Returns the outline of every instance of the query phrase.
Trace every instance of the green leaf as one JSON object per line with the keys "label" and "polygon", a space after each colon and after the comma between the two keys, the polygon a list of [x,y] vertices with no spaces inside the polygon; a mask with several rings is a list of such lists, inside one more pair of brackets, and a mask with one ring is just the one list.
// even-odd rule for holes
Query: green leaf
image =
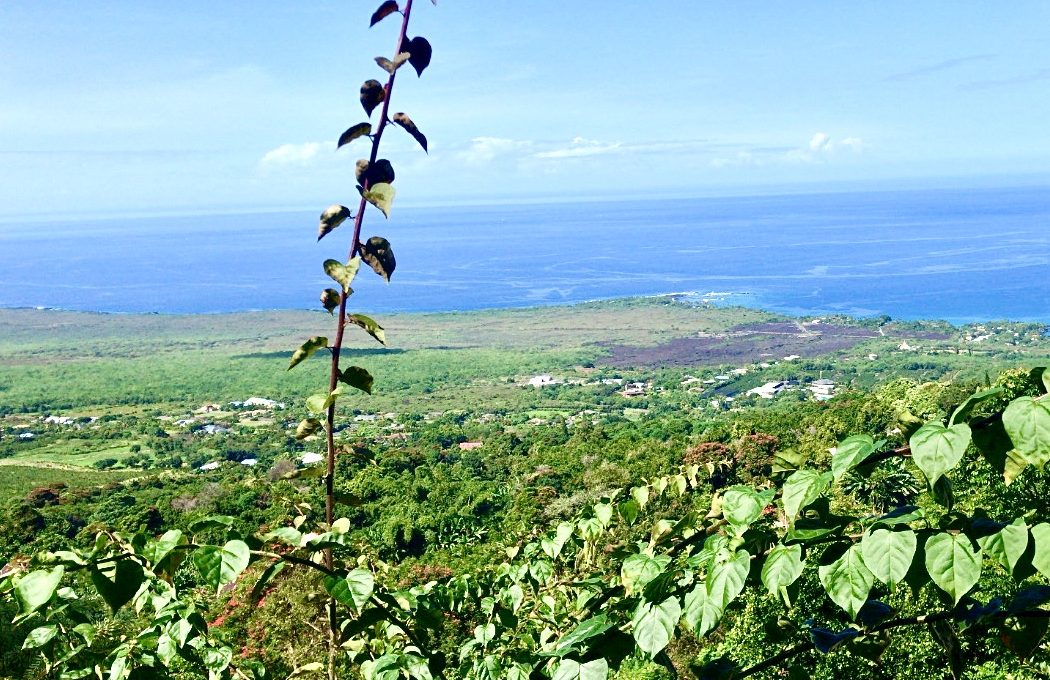
{"label": "green leaf", "polygon": [[660,574],[670,563],[672,557],[665,555],[652,556],[644,553],[631,555],[625,559],[621,567],[621,583],[628,595],[641,591],[646,585]]}
{"label": "green leaf", "polygon": [[360,314],[351,314],[346,317],[347,322],[357,326],[361,328],[379,342],[384,345],[386,345],[384,329],[375,321],[370,317]]}
{"label": "green leaf", "polygon": [[167,531],[160,537],[149,542],[143,551],[143,555],[149,562],[155,566],[159,565],[175,548],[186,542],[182,531],[176,529]]}
{"label": "green leaf", "polygon": [[322,429],[323,425],[321,421],[314,418],[308,418],[301,421],[297,426],[295,434],[295,439],[300,441],[314,434]]}
{"label": "green leaf", "polygon": [[35,611],[49,602],[54,595],[65,572],[64,567],[58,566],[50,570],[37,570],[24,575],[15,585],[15,596],[19,604],[21,613],[25,614]]}
{"label": "green leaf", "polygon": [[983,402],[995,397],[1003,393],[1004,389],[1000,387],[996,387],[978,392],[968,398],[954,410],[948,423],[950,426],[967,420],[976,406]]}
{"label": "green leaf", "polygon": [[277,541],[295,547],[299,547],[302,542],[302,538],[303,534],[296,528],[289,526],[283,526],[268,532],[260,537],[265,541]]}
{"label": "green leaf", "polygon": [[1031,397],[1020,397],[1009,404],[1003,413],[1002,419],[1003,425],[1014,447],[1026,460],[1041,470],[1050,459],[1050,404],[1045,401],[1036,401]]}
{"label": "green leaf", "polygon": [[604,613],[583,621],[568,633],[561,637],[553,647],[553,651],[543,655],[562,657],[575,651],[582,651],[587,649],[585,642],[602,634],[613,626]]}
{"label": "green leaf", "polygon": [[958,423],[948,428],[938,423],[928,423],[913,434],[909,441],[913,460],[927,478],[932,488],[943,474],[955,468],[961,460],[971,439],[971,428],[965,423]]}
{"label": "green leaf", "polygon": [[554,672],[552,680],[607,680],[609,669],[606,659],[601,658],[582,664],[572,659],[563,659],[558,665]]}
{"label": "green leaf", "polygon": [[347,207],[337,204],[328,207],[320,216],[317,241],[319,241],[329,233],[338,227],[347,219],[352,217],[350,211]]}
{"label": "green leaf", "polygon": [[250,559],[250,548],[241,540],[231,540],[221,547],[217,546],[203,546],[195,551],[192,558],[206,583],[219,590],[225,585],[234,582],[237,578],[248,566]]}
{"label": "green leaf", "polygon": [[385,100],[386,94],[384,87],[378,80],[370,79],[361,85],[360,94],[360,101],[367,115],[371,115],[375,108]]}
{"label": "green leaf", "polygon": [[325,586],[331,596],[341,603],[352,608],[359,614],[363,611],[364,607],[369,601],[374,591],[374,576],[370,570],[358,568],[351,571],[343,579],[330,577],[325,579]]}
{"label": "green leaf", "polygon": [[366,369],[356,366],[352,366],[345,369],[340,373],[339,380],[343,383],[370,394],[372,393],[373,379],[371,375]]}
{"label": "green leaf", "polygon": [[779,595],[782,589],[791,585],[801,576],[804,566],[801,545],[785,546],[781,544],[776,546],[770,550],[765,559],[761,573],[761,579],[763,584],[772,595]]}
{"label": "green leaf", "polygon": [[125,604],[131,601],[145,580],[144,570],[138,562],[128,559],[124,559],[111,562],[103,562],[90,569],[90,574],[92,582],[99,594],[115,614]]}
{"label": "green leaf", "polygon": [[389,282],[390,278],[396,267],[396,261],[389,242],[384,238],[377,236],[373,236],[363,243],[359,243],[359,251],[363,260],[379,275]]}
{"label": "green leaf", "polygon": [[307,408],[311,413],[318,414],[322,414],[327,408],[329,396],[328,394],[314,394],[307,398],[305,403]]}
{"label": "green leaf", "polygon": [[232,659],[232,649],[224,646],[222,647],[207,647],[202,650],[201,655],[204,665],[215,677],[228,667]]}
{"label": "green leaf", "polygon": [[701,637],[715,628],[728,606],[741,592],[750,570],[750,554],[745,550],[738,550],[727,559],[714,565],[709,569],[704,582],[698,585],[686,596],[684,614],[686,623],[696,635]]}
{"label": "green leaf", "polygon": [[305,342],[297,349],[293,353],[287,370],[290,370],[311,356],[320,349],[328,348],[328,341],[327,337],[321,336],[313,336]]}
{"label": "green leaf", "polygon": [[[361,122],[347,129],[340,137],[337,143],[337,149],[349,143],[358,138],[371,135],[372,131],[371,124],[367,122]],[[342,209],[346,211],[345,219],[351,216],[346,208]],[[330,209],[342,206],[332,206]]]}
{"label": "green leaf", "polygon": [[394,0],[385,0],[371,16],[370,27],[372,27],[387,16],[388,16],[399,11],[398,3]]}
{"label": "green leaf", "polygon": [[410,53],[409,62],[417,72],[417,77],[421,76],[424,69],[430,64],[432,57],[432,48],[429,42],[425,38],[417,36],[412,39],[402,46],[402,50]]}
{"label": "green leaf", "polygon": [[360,264],[360,257],[355,257],[345,264],[333,259],[328,259],[324,261],[323,266],[325,273],[336,282],[341,284],[343,289],[344,293],[349,294],[352,292],[350,286],[358,271]]}
{"label": "green leaf", "polygon": [[828,487],[833,479],[833,475],[829,473],[820,473],[816,470],[806,469],[800,469],[795,472],[785,481],[782,491],[782,501],[788,521],[793,524],[800,511],[820,497]]}
{"label": "green leaf", "polygon": [[874,584],[874,576],[865,564],[860,545],[855,544],[845,551],[842,556],[830,564],[818,567],[818,576],[828,594],[834,602],[847,612],[851,619],[855,619],[860,609],[867,599],[870,591]]}
{"label": "green leaf", "polygon": [[1033,566],[1045,577],[1050,579],[1050,524],[1046,523],[1041,523],[1031,527],[1030,533],[1034,547],[1034,555],[1032,561]]}
{"label": "green leaf", "polygon": [[839,443],[832,456],[832,471],[835,481],[839,480],[845,473],[868,458],[875,451],[875,443],[872,437],[868,435],[853,435]]}
{"label": "green leaf", "polygon": [[978,543],[986,554],[1000,563],[1010,575],[1013,575],[1015,567],[1027,549],[1029,538],[1029,530],[1021,518],[1013,523],[1005,526],[994,534],[978,538]]}
{"label": "green leaf", "polygon": [[428,152],[428,146],[426,137],[420,131],[416,125],[408,115],[402,112],[397,112],[390,118],[393,122],[408,132],[423,149],[426,152]]}
{"label": "green leaf", "polygon": [[878,525],[863,536],[860,546],[865,565],[879,581],[893,587],[904,580],[910,568],[916,552],[917,542],[916,534],[910,529],[895,531]]}
{"label": "green leaf", "polygon": [[706,584],[702,582],[686,595],[684,603],[684,619],[686,624],[698,637],[702,637],[716,628],[724,612],[722,608],[708,595]]}
{"label": "green leaf", "polygon": [[362,191],[361,192],[362,197],[377,208],[388,218],[396,192],[395,188],[390,183],[377,183]]}
{"label": "green leaf", "polygon": [[677,598],[670,596],[658,605],[643,601],[636,610],[632,623],[632,634],[638,647],[652,659],[667,646],[673,636],[674,629],[682,613]]}
{"label": "green leaf", "polygon": [[925,562],[928,572],[934,583],[949,595],[957,605],[962,597],[974,587],[979,579],[981,571],[981,559],[979,551],[973,549],[969,538],[962,534],[941,533],[931,536],[925,543]]}
{"label": "green leaf", "polygon": [[736,531],[738,535],[742,534],[752,522],[756,521],[761,515],[764,506],[757,492],[747,487],[735,486],[726,491],[722,498],[722,510],[724,518]]}
{"label": "green leaf", "polygon": [[189,529],[190,533],[197,534],[210,529],[229,529],[237,520],[229,515],[213,515],[195,521],[190,524]]}
{"label": "green leaf", "polygon": [[53,624],[39,627],[31,630],[25,639],[22,646],[22,650],[34,649],[42,647],[52,640],[58,633],[58,626]]}
{"label": "green leaf", "polygon": [[262,573],[254,585],[250,594],[249,600],[253,605],[258,603],[264,594],[271,581],[281,572],[286,568],[287,563],[283,561],[275,561],[268,566]]}

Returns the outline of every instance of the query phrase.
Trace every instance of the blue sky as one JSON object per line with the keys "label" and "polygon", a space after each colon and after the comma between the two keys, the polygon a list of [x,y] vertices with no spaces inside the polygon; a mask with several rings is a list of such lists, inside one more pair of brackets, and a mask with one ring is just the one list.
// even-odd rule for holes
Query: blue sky
{"label": "blue sky", "polygon": [[[470,0],[417,1],[410,33],[427,37],[434,46],[434,62],[421,79],[407,68],[399,73],[393,109],[408,112],[431,141],[428,157],[399,129],[390,129],[382,150],[398,171],[399,200],[416,204],[584,197],[641,197],[934,182],[1045,181],[1050,177],[1050,52],[1050,2],[690,2],[678,3]],[[392,54],[397,18],[367,28],[375,2],[147,2],[3,0],[0,4],[0,215],[28,215],[317,207],[353,200],[353,161],[366,153],[364,140],[335,153],[334,141],[347,126],[365,119],[356,97],[362,80],[383,76],[371,57]]]}

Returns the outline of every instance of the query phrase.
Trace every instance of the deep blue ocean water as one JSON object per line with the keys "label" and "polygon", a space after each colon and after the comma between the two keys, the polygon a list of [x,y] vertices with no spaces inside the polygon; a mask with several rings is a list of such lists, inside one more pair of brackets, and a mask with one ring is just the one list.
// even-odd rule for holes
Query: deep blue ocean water
{"label": "deep blue ocean water", "polygon": [[[445,208],[395,208],[388,223],[375,211],[366,216],[364,235],[382,234],[391,240],[399,264],[389,287],[365,268],[357,279],[354,307],[375,312],[459,310],[540,305],[676,292],[723,293],[723,301],[796,314],[888,315],[901,319],[936,318],[959,322],[998,318],[1050,322],[1050,188],[937,190]],[[53,307],[86,311],[184,313],[315,307],[319,290],[331,284],[320,268],[325,257],[345,258],[350,229],[344,226],[316,244],[317,211],[305,212],[12,223],[0,224],[0,307]]]}

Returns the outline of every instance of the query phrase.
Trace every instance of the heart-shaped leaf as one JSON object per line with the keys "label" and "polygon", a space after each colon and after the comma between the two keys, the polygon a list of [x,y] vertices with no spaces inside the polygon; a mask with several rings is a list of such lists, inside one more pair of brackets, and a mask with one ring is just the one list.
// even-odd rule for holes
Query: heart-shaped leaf
{"label": "heart-shaped leaf", "polygon": [[409,62],[417,72],[417,77],[422,75],[423,70],[430,64],[432,56],[432,48],[429,42],[425,38],[416,36],[401,46],[402,50],[410,53]]}
{"label": "heart-shaped leaf", "polygon": [[221,547],[208,545],[202,546],[193,553],[193,561],[199,570],[204,581],[219,590],[224,585],[234,582],[240,574],[248,566],[250,559],[250,548],[241,540],[231,540]]}
{"label": "heart-shaped leaf", "polygon": [[25,575],[15,584],[15,596],[19,603],[21,612],[25,614],[35,611],[52,599],[65,572],[64,567],[59,566],[49,570],[36,570]]}
{"label": "heart-shaped leaf", "polygon": [[387,72],[392,75],[406,62],[409,60],[410,56],[409,52],[401,52],[395,56],[395,58],[391,60],[381,56],[375,58],[376,63]]}
{"label": "heart-shaped leaf", "polygon": [[399,11],[398,3],[394,0],[385,0],[371,16],[370,28],[386,17]]}
{"label": "heart-shaped leaf", "polygon": [[396,192],[393,186],[388,183],[377,183],[366,190],[362,190],[361,194],[366,200],[377,208],[388,218]]}
{"label": "heart-shaped leaf", "polygon": [[1042,469],[1045,464],[1050,461],[1050,404],[1043,400],[1037,401],[1030,397],[1020,397],[1009,404],[1002,415],[1003,425],[1014,447],[1026,461]]}
{"label": "heart-shaped leaf", "polygon": [[427,141],[426,137],[421,133],[416,125],[406,113],[398,112],[391,117],[392,122],[398,125],[407,131],[420,145],[428,153]]}
{"label": "heart-shaped leaf", "polygon": [[351,292],[350,284],[355,277],[360,265],[360,257],[354,257],[346,265],[337,260],[329,259],[324,261],[323,266],[325,273],[331,278],[342,285],[344,292],[348,294]]}
{"label": "heart-shaped leaf", "polygon": [[832,456],[832,470],[835,480],[840,479],[846,472],[862,462],[875,451],[875,443],[873,438],[867,435],[855,435],[849,437],[838,444]]}
{"label": "heart-shaped leaf", "polygon": [[982,567],[980,552],[973,549],[969,538],[962,534],[953,534],[942,533],[930,537],[925,544],[925,563],[929,574],[934,583],[947,593],[957,605],[962,597],[974,587],[979,579]]}
{"label": "heart-shaped leaf", "polygon": [[386,94],[382,85],[378,80],[371,79],[362,84],[360,91],[360,101],[367,115],[371,115],[375,108],[384,101]]}
{"label": "heart-shaped leaf", "polygon": [[396,261],[389,242],[384,238],[377,236],[373,236],[363,243],[359,243],[359,250],[361,257],[374,271],[388,282],[396,267]]}
{"label": "heart-shaped leaf", "polygon": [[938,423],[928,423],[913,434],[909,441],[913,460],[927,478],[932,488],[943,474],[955,468],[961,460],[971,439],[971,431],[967,423],[958,423],[948,428]]}
{"label": "heart-shaped leaf", "polygon": [[340,373],[339,380],[344,383],[350,386],[371,394],[373,382],[373,378],[369,372],[362,367],[352,366],[347,368]]}
{"label": "heart-shaped leaf", "polygon": [[349,143],[358,138],[371,135],[371,124],[367,122],[363,122],[355,125],[346,130],[340,137],[337,143],[337,149]]}
{"label": "heart-shaped leaf", "polygon": [[392,183],[395,178],[394,170],[389,160],[385,159],[377,159],[374,163],[370,164],[367,160],[362,159],[357,162],[355,170],[355,175],[359,184],[371,187],[379,183]]}

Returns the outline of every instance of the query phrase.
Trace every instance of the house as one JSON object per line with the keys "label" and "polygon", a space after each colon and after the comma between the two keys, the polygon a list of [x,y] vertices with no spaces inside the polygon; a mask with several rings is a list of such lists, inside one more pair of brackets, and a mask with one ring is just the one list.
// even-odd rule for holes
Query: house
{"label": "house", "polygon": [[217,469],[221,466],[221,462],[217,461],[213,461],[200,466],[197,470],[204,472],[211,471]]}
{"label": "house", "polygon": [[548,385],[554,384],[555,382],[554,378],[549,374],[540,374],[529,379],[527,385],[539,388]]}
{"label": "house", "polygon": [[23,432],[18,435],[19,440],[29,440],[34,439],[36,435],[31,432]]}
{"label": "house", "polygon": [[627,384],[621,392],[622,396],[627,397],[632,397],[645,396],[650,386],[650,383],[635,382]]}
{"label": "house", "polygon": [[207,403],[196,409],[192,412],[199,414],[221,411],[222,407],[220,404],[212,403]]}
{"label": "house", "polygon": [[819,401],[826,401],[834,396],[835,384],[833,381],[826,379],[821,379],[811,382],[808,388],[813,394],[815,399]]}
{"label": "house", "polygon": [[284,409],[286,404],[269,399],[257,397],[251,397],[240,404],[245,407],[257,407],[273,409],[275,408],[280,409]]}
{"label": "house", "polygon": [[768,382],[761,386],[748,390],[747,394],[753,394],[765,399],[771,399],[777,394],[785,389],[786,385],[784,381],[779,381],[775,382]]}
{"label": "house", "polygon": [[471,441],[467,442],[460,442],[457,447],[462,450],[472,450],[482,447],[483,443],[479,441]]}
{"label": "house", "polygon": [[319,462],[324,460],[324,456],[320,454],[312,452],[308,452],[303,454],[300,458],[300,463],[304,465],[308,465]]}
{"label": "house", "polygon": [[258,460],[254,458],[247,458],[240,461],[240,464],[244,466],[254,466],[258,464]]}

